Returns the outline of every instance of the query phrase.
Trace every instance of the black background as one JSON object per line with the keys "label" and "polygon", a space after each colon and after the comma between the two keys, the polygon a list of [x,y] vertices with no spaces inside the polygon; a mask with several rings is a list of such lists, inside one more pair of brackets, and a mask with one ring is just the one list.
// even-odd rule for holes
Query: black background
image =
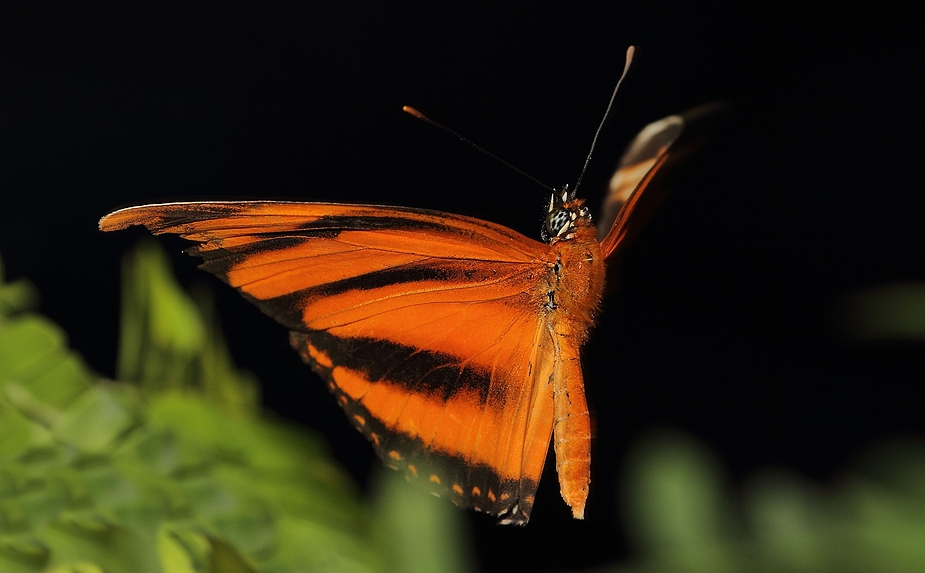
{"label": "black background", "polygon": [[[143,233],[100,234],[95,222],[113,208],[146,202],[246,198],[368,202],[426,207],[480,216],[537,238],[544,190],[400,111],[402,104],[413,105],[552,186],[575,180],[630,43],[640,50],[581,190],[596,205],[623,146],[646,123],[704,102],[724,99],[732,107],[724,129],[673,185],[673,194],[624,258],[620,290],[606,301],[598,328],[584,353],[587,392],[596,422],[592,490],[585,522],[572,521],[558,495],[553,463],[548,465],[530,526],[503,529],[484,516],[470,515],[482,569],[556,569],[588,566],[628,555],[614,494],[627,448],[652,429],[667,427],[690,433],[719,454],[735,483],[762,468],[781,465],[823,482],[848,466],[859,452],[882,437],[925,430],[917,391],[925,363],[920,345],[846,343],[832,323],[839,298],[862,287],[925,278],[918,140],[922,132],[921,35],[919,14],[883,5],[876,9],[814,3],[631,2],[550,8],[529,2],[405,5],[358,3],[343,6],[194,1],[177,4],[146,2],[81,6],[63,2],[3,4],[0,38],[0,246],[9,277],[30,277],[42,291],[42,310],[66,329],[75,348],[101,373],[112,375],[115,357],[120,257]],[[232,292],[197,271],[178,241],[166,240],[182,281],[204,278],[215,284],[225,329],[237,362],[259,375],[268,407],[326,436],[335,454],[363,484],[374,459],[362,437],[349,427],[321,383],[289,348],[285,332]]]}

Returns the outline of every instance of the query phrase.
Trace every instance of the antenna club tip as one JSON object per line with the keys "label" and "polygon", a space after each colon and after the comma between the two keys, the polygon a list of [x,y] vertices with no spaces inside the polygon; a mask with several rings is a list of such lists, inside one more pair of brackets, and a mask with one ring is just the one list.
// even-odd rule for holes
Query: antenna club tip
{"label": "antenna club tip", "polygon": [[403,105],[402,107],[402,111],[411,115],[419,118],[423,118],[423,114],[422,114],[417,110],[411,106]]}

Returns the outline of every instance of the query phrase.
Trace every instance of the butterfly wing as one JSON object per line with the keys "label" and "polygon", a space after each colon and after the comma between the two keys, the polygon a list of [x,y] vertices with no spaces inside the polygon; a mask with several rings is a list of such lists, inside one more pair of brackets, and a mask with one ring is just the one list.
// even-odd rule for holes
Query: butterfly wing
{"label": "butterfly wing", "polygon": [[547,246],[501,226],[469,217],[418,209],[320,203],[232,202],[147,205],[117,211],[101,219],[100,228],[109,231],[142,224],[156,234],[174,233],[199,244],[189,251],[205,259],[202,266],[234,287],[289,330],[293,347],[324,377],[353,424],[371,441],[377,453],[389,465],[405,470],[457,504],[498,515],[507,523],[526,523],[549,445],[553,419],[551,378],[554,367],[554,342],[540,311],[547,297],[545,283],[550,265]]}
{"label": "butterfly wing", "polygon": [[672,171],[689,155],[698,150],[711,140],[721,126],[728,107],[722,102],[713,102],[687,110],[680,114],[669,116],[646,126],[627,147],[610,182],[610,189],[603,203],[598,225],[598,237],[604,254],[608,257],[633,238],[648,220],[665,197],[667,189],[662,178],[653,183],[653,179],[659,172]]}
{"label": "butterfly wing", "polygon": [[605,258],[609,256],[645,222],[664,197],[661,193],[645,193],[647,187],[667,158],[668,150],[681,134],[684,128],[684,118],[679,115],[673,115],[647,125],[627,147],[610,182],[610,189],[604,200],[598,225],[598,236]]}

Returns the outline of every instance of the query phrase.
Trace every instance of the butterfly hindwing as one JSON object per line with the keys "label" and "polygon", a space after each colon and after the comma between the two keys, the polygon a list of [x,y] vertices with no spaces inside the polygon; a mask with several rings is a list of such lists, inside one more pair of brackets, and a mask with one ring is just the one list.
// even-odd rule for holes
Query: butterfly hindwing
{"label": "butterfly hindwing", "polygon": [[[550,364],[543,364],[544,350],[542,343],[532,348],[526,364],[535,364],[536,375],[509,369],[496,371],[495,375],[464,367],[451,357],[432,352],[395,347],[372,340],[334,339],[320,332],[291,333],[292,343],[328,384],[354,425],[368,438],[385,463],[426,484],[432,490],[464,507],[472,507],[517,522],[528,518],[548,447],[552,421],[552,392],[547,386]],[[343,353],[353,353],[362,359],[341,360]],[[520,381],[517,377],[539,383],[538,389]]]}

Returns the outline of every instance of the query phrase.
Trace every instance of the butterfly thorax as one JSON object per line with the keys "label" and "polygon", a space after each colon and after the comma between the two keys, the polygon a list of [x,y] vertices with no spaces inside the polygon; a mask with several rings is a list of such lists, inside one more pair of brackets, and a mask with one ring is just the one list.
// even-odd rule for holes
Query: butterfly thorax
{"label": "butterfly thorax", "polygon": [[550,316],[557,325],[555,329],[577,339],[579,343],[583,342],[596,313],[603,293],[605,271],[603,255],[596,237],[597,232],[583,199],[576,198],[574,192],[565,187],[559,192],[553,194],[550,200],[543,229],[543,238],[550,246],[550,257],[551,263],[548,281],[547,306],[550,310]]}

